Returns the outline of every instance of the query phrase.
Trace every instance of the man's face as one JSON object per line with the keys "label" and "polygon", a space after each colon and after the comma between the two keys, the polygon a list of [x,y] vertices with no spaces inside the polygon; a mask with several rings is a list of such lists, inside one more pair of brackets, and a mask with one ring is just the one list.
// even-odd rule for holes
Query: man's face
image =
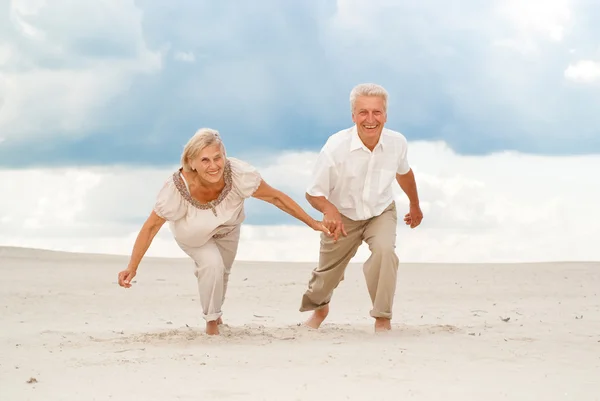
{"label": "man's face", "polygon": [[352,115],[352,119],[356,126],[361,137],[365,139],[374,139],[379,138],[385,123],[387,119],[387,115],[384,106],[384,101],[382,97],[376,96],[359,96],[356,100]]}

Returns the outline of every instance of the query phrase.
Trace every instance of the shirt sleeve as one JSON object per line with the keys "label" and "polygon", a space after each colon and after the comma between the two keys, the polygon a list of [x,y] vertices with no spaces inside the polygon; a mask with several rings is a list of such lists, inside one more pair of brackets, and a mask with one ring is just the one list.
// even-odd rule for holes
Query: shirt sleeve
{"label": "shirt sleeve", "polygon": [[326,151],[322,149],[317,158],[313,171],[312,177],[306,192],[312,196],[321,196],[328,198],[332,189],[335,178],[335,166],[332,159]]}
{"label": "shirt sleeve", "polygon": [[229,158],[231,168],[232,180],[232,189],[241,197],[245,199],[251,197],[261,184],[262,180],[262,176],[255,167],[248,163],[235,158]]}
{"label": "shirt sleeve", "polygon": [[180,219],[185,216],[187,210],[184,198],[181,195],[174,182],[173,178],[171,176],[163,185],[156,198],[154,208],[154,212],[160,217],[168,221],[175,221]]}
{"label": "shirt sleeve", "polygon": [[407,141],[404,137],[400,144],[399,155],[398,166],[397,170],[397,174],[402,175],[407,174],[410,170],[410,166],[408,162],[407,151],[408,153],[408,146]]}

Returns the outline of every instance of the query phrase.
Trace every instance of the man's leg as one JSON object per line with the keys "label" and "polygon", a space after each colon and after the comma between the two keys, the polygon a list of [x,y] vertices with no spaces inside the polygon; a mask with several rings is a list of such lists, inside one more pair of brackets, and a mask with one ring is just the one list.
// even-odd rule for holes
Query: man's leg
{"label": "man's leg", "polygon": [[341,235],[335,243],[333,238],[321,234],[320,255],[318,267],[313,270],[308,284],[308,288],[302,298],[300,310],[302,312],[311,310],[315,311],[312,317],[306,323],[309,327],[318,328],[327,315],[328,311],[328,306],[334,290],[344,278],[344,273],[347,265],[356,252],[362,241],[362,233],[365,222],[359,221],[353,221],[342,216],[347,236]]}
{"label": "man's leg", "polygon": [[376,319],[375,327],[376,331],[389,330],[391,326],[392,311],[396,285],[397,273],[399,261],[395,251],[396,245],[397,211],[393,202],[382,214],[371,219],[367,225],[364,234],[364,239],[367,243],[372,254],[364,265],[363,270],[373,307],[369,314]]}

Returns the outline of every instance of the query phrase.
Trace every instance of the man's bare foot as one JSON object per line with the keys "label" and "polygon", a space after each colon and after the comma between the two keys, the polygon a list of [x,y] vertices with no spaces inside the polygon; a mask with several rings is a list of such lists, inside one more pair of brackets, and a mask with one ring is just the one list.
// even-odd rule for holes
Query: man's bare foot
{"label": "man's bare foot", "polygon": [[217,325],[222,325],[223,323],[223,321],[221,317],[219,317],[216,321]]}
{"label": "man's bare foot", "polygon": [[375,318],[375,332],[383,332],[391,330],[391,319],[383,318],[378,318]]}
{"label": "man's bare foot", "polygon": [[220,335],[218,325],[216,320],[214,321],[208,321],[206,324],[206,334],[211,335]]}
{"label": "man's bare foot", "polygon": [[312,315],[305,323],[305,325],[309,327],[314,329],[318,329],[327,316],[329,311],[329,307],[327,304],[326,306],[320,309],[315,310]]}

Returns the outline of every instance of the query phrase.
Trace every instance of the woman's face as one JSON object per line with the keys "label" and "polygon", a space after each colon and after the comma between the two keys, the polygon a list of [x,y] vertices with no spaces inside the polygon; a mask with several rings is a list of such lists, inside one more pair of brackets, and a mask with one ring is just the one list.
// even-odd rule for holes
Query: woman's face
{"label": "woman's face", "polygon": [[204,148],[198,156],[193,160],[191,164],[201,179],[209,183],[218,183],[223,176],[225,157],[219,144],[215,144]]}

